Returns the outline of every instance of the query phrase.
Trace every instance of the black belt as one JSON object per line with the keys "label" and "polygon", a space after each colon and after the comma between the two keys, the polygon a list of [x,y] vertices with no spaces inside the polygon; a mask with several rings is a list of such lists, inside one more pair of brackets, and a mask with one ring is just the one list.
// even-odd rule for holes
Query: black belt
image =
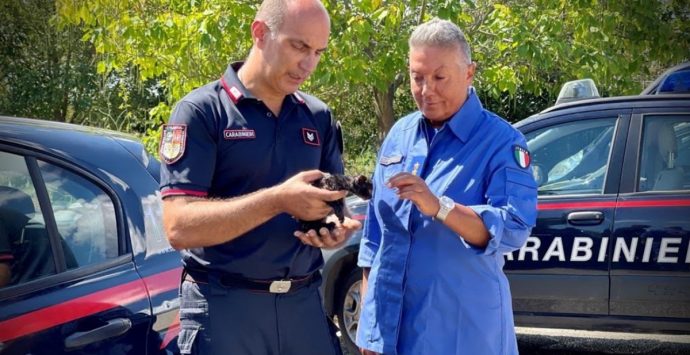
{"label": "black belt", "polygon": [[[286,293],[296,291],[309,285],[317,279],[318,271],[304,277],[280,279],[278,280],[268,280],[248,279],[238,275],[214,271],[210,271],[217,275],[221,284],[226,287],[244,289],[252,291],[274,293]],[[183,272],[183,279],[189,281],[199,283],[208,283],[209,275],[209,271],[189,271],[185,269]]]}

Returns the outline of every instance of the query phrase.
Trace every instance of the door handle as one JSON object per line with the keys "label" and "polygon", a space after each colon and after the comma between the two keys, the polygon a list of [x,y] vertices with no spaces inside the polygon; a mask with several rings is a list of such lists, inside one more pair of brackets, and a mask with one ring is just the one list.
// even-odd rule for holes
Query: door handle
{"label": "door handle", "polygon": [[122,318],[107,320],[107,324],[94,329],[82,332],[76,332],[67,337],[64,342],[66,350],[72,350],[80,348],[90,344],[121,335],[127,332],[132,327],[132,323],[130,319]]}
{"label": "door handle", "polygon": [[604,216],[603,212],[597,211],[581,211],[577,212],[572,212],[567,215],[567,219],[569,223],[576,225],[595,225],[600,224],[604,221]]}

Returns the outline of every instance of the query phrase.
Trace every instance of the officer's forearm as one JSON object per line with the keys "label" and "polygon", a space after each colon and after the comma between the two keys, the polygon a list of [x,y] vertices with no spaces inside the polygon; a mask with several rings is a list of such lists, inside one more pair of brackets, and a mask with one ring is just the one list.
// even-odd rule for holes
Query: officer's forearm
{"label": "officer's forearm", "polygon": [[466,206],[456,203],[455,207],[450,212],[443,223],[460,236],[468,243],[479,248],[484,248],[488,243],[490,236],[481,218],[473,210]]}
{"label": "officer's forearm", "polygon": [[217,200],[183,196],[171,196],[163,199],[163,222],[167,237],[172,247],[176,249],[185,249],[212,246],[232,240],[266,222],[281,212],[278,207],[277,201],[278,197],[273,188],[259,190],[250,194],[231,199]]}

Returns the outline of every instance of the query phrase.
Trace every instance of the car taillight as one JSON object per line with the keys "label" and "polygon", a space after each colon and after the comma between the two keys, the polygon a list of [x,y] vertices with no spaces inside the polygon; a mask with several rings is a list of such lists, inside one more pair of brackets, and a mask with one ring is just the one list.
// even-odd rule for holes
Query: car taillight
{"label": "car taillight", "polygon": [[352,218],[353,219],[360,221],[364,221],[366,219],[366,215],[362,214],[356,214],[358,215],[353,215]]}

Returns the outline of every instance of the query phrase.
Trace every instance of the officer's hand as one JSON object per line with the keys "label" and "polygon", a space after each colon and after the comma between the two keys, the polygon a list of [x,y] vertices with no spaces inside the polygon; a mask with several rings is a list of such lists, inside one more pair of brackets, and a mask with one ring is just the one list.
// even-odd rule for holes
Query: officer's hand
{"label": "officer's hand", "polygon": [[332,209],[326,202],[346,197],[347,191],[330,191],[315,187],[310,183],[321,178],[324,174],[317,170],[312,170],[299,173],[278,186],[279,200],[281,210],[299,219],[308,221],[321,219],[329,214]]}
{"label": "officer's hand", "polygon": [[407,199],[413,202],[421,213],[428,216],[434,216],[438,213],[440,206],[438,199],[429,189],[424,180],[418,176],[407,172],[401,172],[390,178],[386,184],[390,188],[396,189],[397,195],[402,199]]}
{"label": "officer's hand", "polygon": [[314,230],[310,230],[306,233],[299,231],[294,231],[294,236],[301,240],[303,244],[325,249],[331,249],[340,247],[348,240],[355,231],[361,228],[361,224],[359,221],[346,217],[345,218],[342,224],[340,224],[336,216],[332,215],[327,220],[327,222],[335,222],[336,226],[332,233],[326,228],[321,228],[318,233]]}
{"label": "officer's hand", "polygon": [[379,353],[369,350],[361,348],[360,347],[360,351],[362,355],[379,355]]}

